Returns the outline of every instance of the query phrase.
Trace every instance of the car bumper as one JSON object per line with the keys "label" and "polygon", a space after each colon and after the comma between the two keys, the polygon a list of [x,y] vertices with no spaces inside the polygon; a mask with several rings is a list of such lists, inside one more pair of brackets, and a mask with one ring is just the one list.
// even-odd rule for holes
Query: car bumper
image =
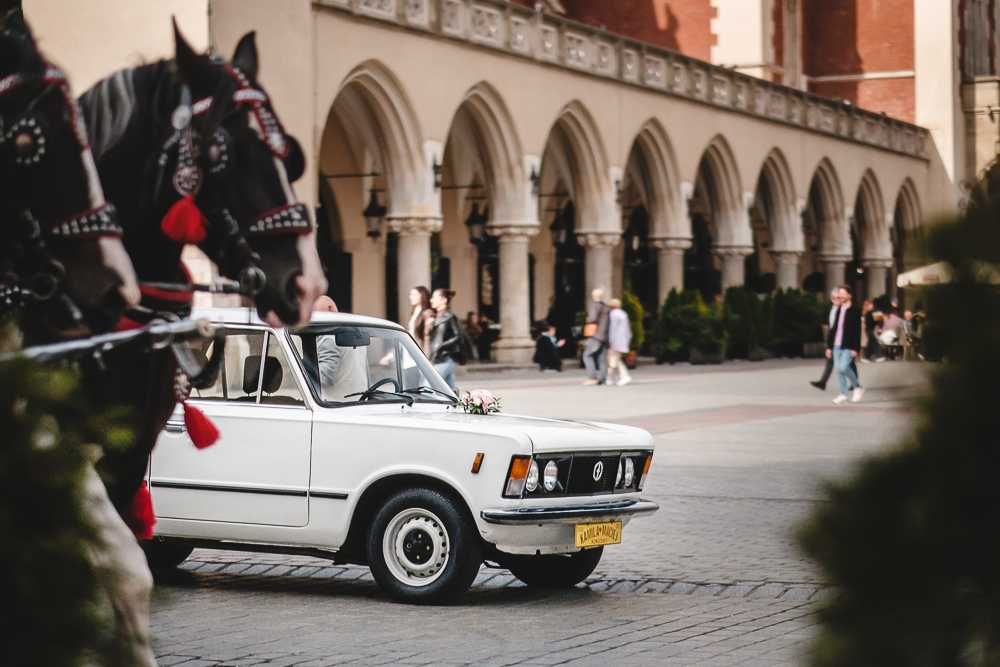
{"label": "car bumper", "polygon": [[515,526],[520,525],[570,524],[627,518],[651,513],[660,509],[656,503],[643,499],[628,499],[567,507],[532,507],[512,509],[489,509],[481,511],[482,520],[490,524]]}

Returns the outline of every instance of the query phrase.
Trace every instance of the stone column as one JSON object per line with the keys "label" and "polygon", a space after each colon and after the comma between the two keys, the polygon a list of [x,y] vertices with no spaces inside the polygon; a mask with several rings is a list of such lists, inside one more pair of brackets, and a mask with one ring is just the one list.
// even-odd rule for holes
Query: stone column
{"label": "stone column", "polygon": [[826,292],[828,293],[836,287],[845,284],[846,278],[845,274],[847,262],[853,258],[849,255],[839,255],[821,254],[819,258],[824,267]]}
{"label": "stone column", "polygon": [[585,248],[586,297],[589,304],[589,296],[592,290],[599,287],[604,289],[607,296],[612,296],[613,263],[612,250],[620,241],[620,232],[587,232],[578,234],[578,240]]}
{"label": "stone column", "polygon": [[712,250],[721,260],[722,265],[721,274],[721,280],[723,293],[728,287],[741,287],[745,285],[745,258],[753,253],[753,247],[747,246],[717,246]]}
{"label": "stone column", "polygon": [[653,247],[657,249],[658,293],[658,303],[662,304],[666,299],[672,289],[679,291],[684,289],[684,252],[692,246],[692,240],[688,238],[654,238],[650,240]]}
{"label": "stone column", "polygon": [[862,261],[865,271],[865,284],[866,298],[874,298],[886,293],[886,285],[888,270],[893,264],[893,260],[885,258],[869,258]]}
{"label": "stone column", "polygon": [[430,244],[431,234],[441,229],[442,221],[438,218],[397,218],[388,220],[389,229],[399,234],[397,250],[398,281],[397,286],[398,312],[400,318],[405,318],[409,312],[408,294],[410,289],[418,285],[431,286],[431,248]]}
{"label": "stone column", "polygon": [[529,240],[538,230],[537,226],[506,226],[490,229],[490,234],[497,237],[499,253],[500,311],[501,336],[494,346],[496,361],[502,363],[529,363],[534,352],[534,342],[530,336],[530,322]]}
{"label": "stone column", "polygon": [[776,266],[776,285],[778,289],[796,289],[800,288],[799,279],[799,266],[802,254],[801,252],[793,251],[772,251],[771,254]]}

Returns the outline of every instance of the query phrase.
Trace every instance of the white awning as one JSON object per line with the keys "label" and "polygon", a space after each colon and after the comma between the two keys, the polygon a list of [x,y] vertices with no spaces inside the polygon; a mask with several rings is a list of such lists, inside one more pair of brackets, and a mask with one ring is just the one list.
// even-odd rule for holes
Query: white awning
{"label": "white awning", "polygon": [[902,273],[897,276],[897,286],[901,288],[916,286],[920,286],[949,283],[952,279],[952,270],[950,265],[945,262],[937,262]]}

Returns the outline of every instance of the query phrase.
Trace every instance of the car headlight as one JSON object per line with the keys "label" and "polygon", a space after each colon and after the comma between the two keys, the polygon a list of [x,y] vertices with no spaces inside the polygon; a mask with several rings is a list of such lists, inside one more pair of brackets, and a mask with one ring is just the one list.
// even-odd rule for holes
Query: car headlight
{"label": "car headlight", "polygon": [[[530,493],[535,491],[538,487],[539,475],[538,465],[533,459],[530,464],[525,482],[525,490]],[[546,467],[546,476],[548,470]]]}
{"label": "car headlight", "polygon": [[620,459],[619,462],[616,475],[615,488],[620,488],[621,486],[623,475],[623,469],[622,462]]}
{"label": "car headlight", "polygon": [[551,460],[545,466],[543,474],[543,484],[546,491],[551,492],[556,488],[558,475],[558,467],[555,461]]}
{"label": "car headlight", "polygon": [[630,487],[634,481],[635,473],[635,466],[632,458],[626,458],[624,468],[624,487]]}

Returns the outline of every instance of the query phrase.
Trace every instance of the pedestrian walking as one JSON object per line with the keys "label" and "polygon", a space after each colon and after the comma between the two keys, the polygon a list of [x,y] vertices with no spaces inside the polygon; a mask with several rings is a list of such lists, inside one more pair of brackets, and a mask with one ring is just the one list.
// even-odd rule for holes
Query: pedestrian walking
{"label": "pedestrian walking", "polygon": [[583,359],[589,378],[582,384],[589,385],[602,385],[606,383],[607,375],[607,359],[609,310],[604,301],[604,292],[602,288],[595,288],[591,294],[591,302],[588,307],[583,334],[586,339],[584,346]]}
{"label": "pedestrian walking", "polygon": [[856,372],[852,369],[851,362],[859,356],[861,348],[861,314],[852,304],[850,288],[841,285],[838,289],[840,300],[835,325],[828,333],[826,355],[832,360],[837,374],[840,392],[833,402],[838,405],[845,403],[850,393],[850,400],[855,403],[860,401],[864,393]]}
{"label": "pedestrian walking", "polygon": [[612,382],[617,375],[616,386],[624,386],[631,382],[631,377],[623,356],[629,353],[632,336],[631,326],[628,315],[623,309],[620,299],[615,298],[608,301],[609,312],[608,351],[608,381]]}
{"label": "pedestrian walking", "polygon": [[430,325],[434,318],[434,312],[430,304],[430,292],[427,287],[421,285],[412,288],[408,294],[411,310],[408,320],[404,324],[424,354],[429,356],[429,337]]}
{"label": "pedestrian walking", "polygon": [[[835,288],[830,291],[831,306],[828,318],[828,332],[833,329],[836,325],[837,314],[840,303],[839,288]],[[833,371],[834,366],[832,356],[827,356],[825,366],[820,379],[816,381],[810,381],[811,385],[822,391],[825,391],[827,383]],[[856,360],[852,360],[851,365],[856,374],[858,374]]]}
{"label": "pedestrian walking", "polygon": [[430,296],[430,305],[434,312],[434,316],[429,331],[430,359],[436,370],[449,387],[457,391],[457,386],[454,375],[457,365],[461,362],[462,352],[462,332],[457,319],[450,309],[450,303],[455,294],[455,291],[438,288]]}

